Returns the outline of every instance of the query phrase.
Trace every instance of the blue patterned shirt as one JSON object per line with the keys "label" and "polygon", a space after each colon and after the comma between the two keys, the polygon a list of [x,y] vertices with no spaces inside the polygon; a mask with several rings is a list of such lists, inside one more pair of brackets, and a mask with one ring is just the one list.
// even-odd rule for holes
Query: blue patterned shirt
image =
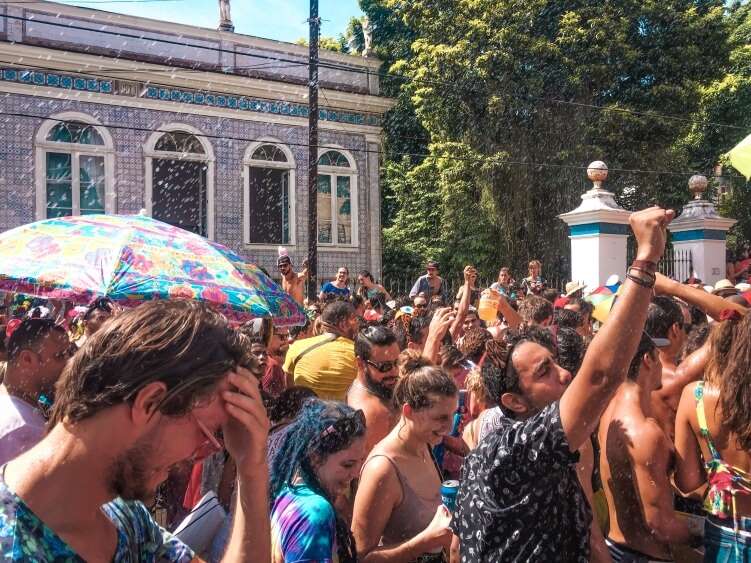
{"label": "blue patterned shirt", "polygon": [[[0,561],[51,563],[83,563],[83,559],[35,514],[5,483],[0,476]],[[102,506],[103,511],[116,527],[118,539],[113,561],[128,563],[148,563],[165,562],[188,563],[195,557],[192,550],[156,523],[145,506],[139,502],[128,502],[116,499]]]}

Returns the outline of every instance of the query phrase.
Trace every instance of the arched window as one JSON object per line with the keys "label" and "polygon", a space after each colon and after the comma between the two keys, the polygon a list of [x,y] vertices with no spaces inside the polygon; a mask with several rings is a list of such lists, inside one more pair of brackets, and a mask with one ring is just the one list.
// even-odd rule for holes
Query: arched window
{"label": "arched window", "polygon": [[212,232],[211,211],[213,207],[212,181],[213,171],[213,157],[210,146],[200,132],[186,125],[176,124],[159,127],[158,131],[151,136],[145,148],[147,161],[146,170],[146,193],[147,210],[153,218],[195,233],[211,238]]}
{"label": "arched window", "polygon": [[317,204],[318,222],[318,243],[324,245],[337,245],[352,246],[357,244],[357,171],[353,159],[342,151],[336,150],[327,150],[319,156],[319,164]]}
{"label": "arched window", "polygon": [[244,163],[244,239],[246,244],[294,245],[295,233],[295,163],[292,154],[286,146],[274,141],[264,141],[250,146],[246,152]]}
{"label": "arched window", "polygon": [[113,168],[114,164],[112,138],[91,116],[68,113],[59,115],[45,122],[37,133],[36,141],[37,219],[110,212],[114,212]]}

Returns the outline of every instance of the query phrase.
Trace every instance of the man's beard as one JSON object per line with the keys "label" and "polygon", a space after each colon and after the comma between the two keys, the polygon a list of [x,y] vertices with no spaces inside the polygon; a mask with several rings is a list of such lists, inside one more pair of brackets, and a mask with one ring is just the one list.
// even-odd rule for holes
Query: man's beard
{"label": "man's beard", "polygon": [[365,387],[369,392],[384,401],[391,401],[393,394],[393,387],[388,386],[383,383],[378,381],[371,377],[369,369],[364,372],[365,378]]}
{"label": "man's beard", "polygon": [[109,489],[122,499],[128,501],[134,501],[151,502],[156,492],[149,488],[148,479],[153,473],[150,463],[154,456],[155,450],[150,439],[143,439],[116,458],[110,467],[108,473],[108,480]]}

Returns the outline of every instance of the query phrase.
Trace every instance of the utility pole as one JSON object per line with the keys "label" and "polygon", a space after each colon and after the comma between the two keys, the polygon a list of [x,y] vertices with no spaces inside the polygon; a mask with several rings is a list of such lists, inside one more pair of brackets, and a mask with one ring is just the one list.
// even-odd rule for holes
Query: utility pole
{"label": "utility pole", "polygon": [[318,102],[318,96],[319,78],[318,74],[320,22],[318,11],[318,0],[310,0],[309,37],[309,127],[308,190],[309,201],[308,220],[308,269],[309,275],[307,293],[309,299],[314,299],[317,292],[317,221],[318,157],[318,121],[319,117]]}

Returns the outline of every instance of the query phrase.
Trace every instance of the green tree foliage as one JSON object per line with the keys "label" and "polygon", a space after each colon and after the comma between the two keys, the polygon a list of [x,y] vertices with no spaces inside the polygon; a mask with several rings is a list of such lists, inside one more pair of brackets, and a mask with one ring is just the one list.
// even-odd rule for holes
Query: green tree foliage
{"label": "green tree foliage", "polygon": [[[692,159],[683,140],[691,129],[690,120],[658,118],[655,114],[689,116],[698,109],[701,89],[722,78],[729,51],[728,32],[730,25],[722,0],[628,0],[592,2],[585,0],[361,0],[361,6],[373,24],[376,53],[385,60],[391,73],[407,75],[408,81],[386,80],[398,97],[395,115],[387,121],[386,210],[385,252],[387,264],[392,252],[407,267],[417,256],[441,258],[455,272],[470,261],[488,273],[504,263],[523,273],[526,260],[541,258],[548,273],[563,275],[569,250],[564,224],[555,216],[574,208],[587,186],[585,171],[578,168],[595,159],[606,160],[612,171],[607,185],[631,209],[654,201],[678,207],[687,200],[686,175],[651,174],[633,171],[706,170],[708,165]],[[429,158],[414,157],[414,153],[429,153]]]}
{"label": "green tree foliage", "polygon": [[[319,37],[319,48],[332,51],[344,53],[348,53],[345,37],[340,34],[339,38],[324,36]],[[293,43],[303,46],[308,46],[309,42],[307,38],[299,38]]]}
{"label": "green tree foliage", "polygon": [[728,216],[738,219],[738,223],[729,237],[729,247],[751,240],[751,188],[743,177],[733,170],[724,155],[751,132],[751,5],[737,3],[729,9],[728,26],[730,31],[728,42],[731,49],[724,74],[716,80],[700,88],[699,107],[695,116],[695,122],[678,145],[697,169],[708,169],[718,163],[724,164],[725,176],[720,180],[728,194],[722,198],[721,211]]}

